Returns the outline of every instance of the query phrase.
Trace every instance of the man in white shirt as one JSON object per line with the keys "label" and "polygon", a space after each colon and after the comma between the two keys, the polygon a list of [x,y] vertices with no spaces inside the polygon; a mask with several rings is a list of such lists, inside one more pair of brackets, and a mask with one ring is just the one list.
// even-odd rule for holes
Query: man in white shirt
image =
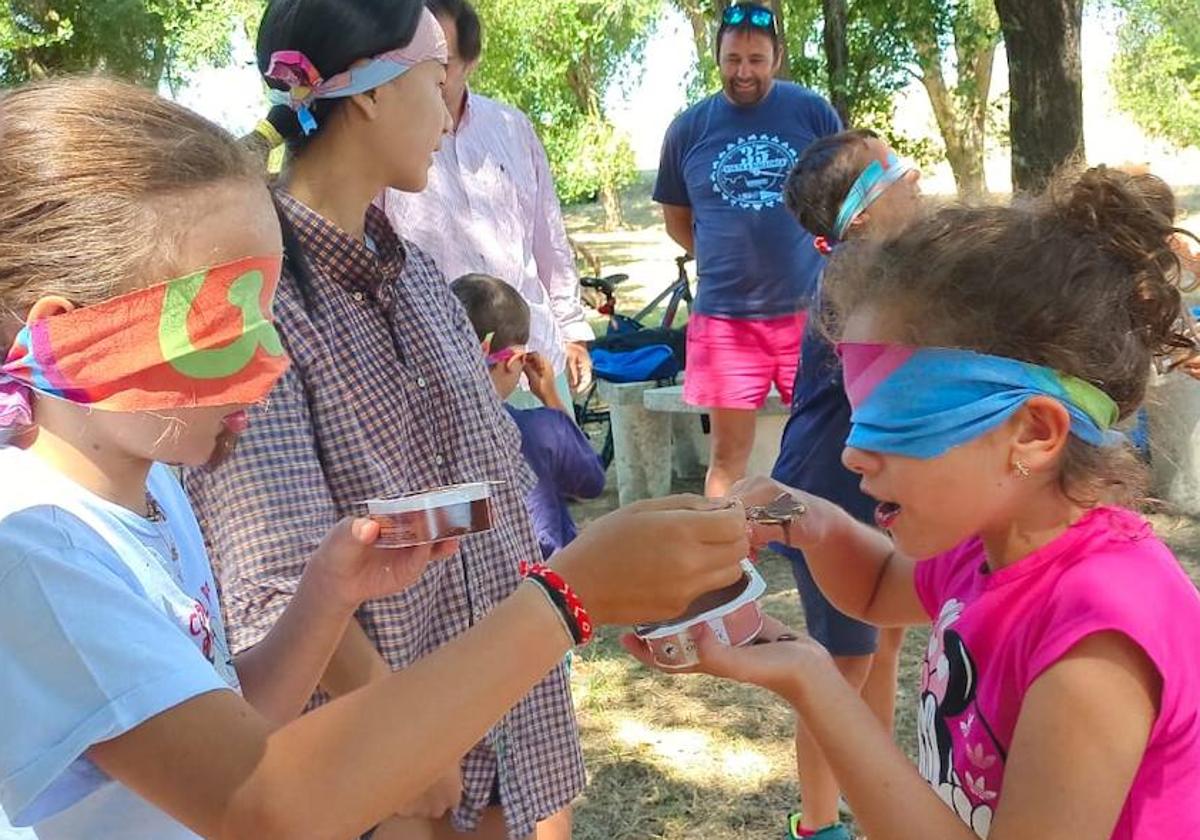
{"label": "man in white shirt", "polygon": [[578,277],[544,149],[527,117],[515,109],[468,90],[468,81],[479,61],[481,45],[480,18],[466,0],[426,0],[445,32],[449,50],[445,98],[455,126],[434,156],[427,189],[418,194],[388,190],[384,208],[397,232],[429,254],[449,281],[470,272],[492,275],[514,286],[531,307],[530,349],[548,358],[559,378],[559,390],[583,390],[591,381],[591,363],[585,343],[595,338],[580,301]]}

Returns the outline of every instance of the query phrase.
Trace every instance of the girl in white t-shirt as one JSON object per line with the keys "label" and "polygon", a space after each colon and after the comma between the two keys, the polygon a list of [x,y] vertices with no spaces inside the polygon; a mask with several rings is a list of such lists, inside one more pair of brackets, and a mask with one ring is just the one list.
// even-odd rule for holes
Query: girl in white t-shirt
{"label": "girl in white t-shirt", "polygon": [[[470,631],[407,670],[299,718],[359,603],[403,589],[454,545],[389,551],[373,548],[379,526],[366,519],[340,521],[313,555],[279,622],[258,646],[231,658],[204,545],[186,498],[166,464],[201,466],[226,456],[247,424],[244,407],[264,400],[288,361],[270,317],[281,252],[280,229],[257,165],[219,128],[145,90],[94,77],[35,84],[8,93],[0,102],[4,148],[0,163],[0,427],[7,435],[0,462],[0,809],[41,838],[354,837],[423,793],[574,645],[589,638],[593,624],[670,617],[700,593],[736,580],[746,547],[744,514],[699,500],[669,499],[628,509],[596,524]],[[412,38],[422,7],[413,1],[396,13]]]}

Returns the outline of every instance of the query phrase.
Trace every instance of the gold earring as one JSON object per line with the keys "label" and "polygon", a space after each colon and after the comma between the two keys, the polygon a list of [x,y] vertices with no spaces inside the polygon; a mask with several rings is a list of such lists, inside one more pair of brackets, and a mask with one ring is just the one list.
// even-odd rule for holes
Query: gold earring
{"label": "gold earring", "polygon": [[1030,468],[1020,459],[1016,459],[1013,464],[1013,471],[1021,478],[1029,478],[1031,474]]}

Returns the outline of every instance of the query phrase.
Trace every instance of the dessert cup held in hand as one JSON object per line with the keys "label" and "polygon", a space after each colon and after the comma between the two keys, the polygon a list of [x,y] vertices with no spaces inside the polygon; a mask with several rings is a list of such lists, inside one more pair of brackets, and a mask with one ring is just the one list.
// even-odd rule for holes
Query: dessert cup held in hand
{"label": "dessert cup held in hand", "polygon": [[739,581],[722,589],[707,593],[694,601],[683,615],[665,622],[638,625],[634,627],[635,634],[648,645],[657,664],[665,669],[682,669],[699,664],[693,633],[700,624],[707,624],[718,640],[733,647],[751,643],[763,629],[763,616],[757,601],[765,592],[765,583],[749,560],[742,560],[743,576]]}
{"label": "dessert cup held in hand", "polygon": [[365,502],[367,516],[380,524],[381,530],[376,546],[382,548],[399,548],[431,543],[489,530],[493,525],[493,511],[491,501],[491,483],[480,482],[443,487],[404,495],[389,499],[373,499]]}

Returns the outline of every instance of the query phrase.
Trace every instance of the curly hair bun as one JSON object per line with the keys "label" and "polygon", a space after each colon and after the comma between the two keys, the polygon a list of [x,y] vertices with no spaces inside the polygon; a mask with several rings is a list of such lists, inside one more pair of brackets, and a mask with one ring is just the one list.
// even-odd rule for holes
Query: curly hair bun
{"label": "curly hair bun", "polygon": [[1084,236],[1095,237],[1098,247],[1128,267],[1132,283],[1128,304],[1132,327],[1153,354],[1165,354],[1176,348],[1192,346],[1192,339],[1182,331],[1181,266],[1169,243],[1176,234],[1187,232],[1175,227],[1134,175],[1101,166],[1086,171],[1075,179],[1058,183],[1048,194],[1052,209],[1066,225]]}

